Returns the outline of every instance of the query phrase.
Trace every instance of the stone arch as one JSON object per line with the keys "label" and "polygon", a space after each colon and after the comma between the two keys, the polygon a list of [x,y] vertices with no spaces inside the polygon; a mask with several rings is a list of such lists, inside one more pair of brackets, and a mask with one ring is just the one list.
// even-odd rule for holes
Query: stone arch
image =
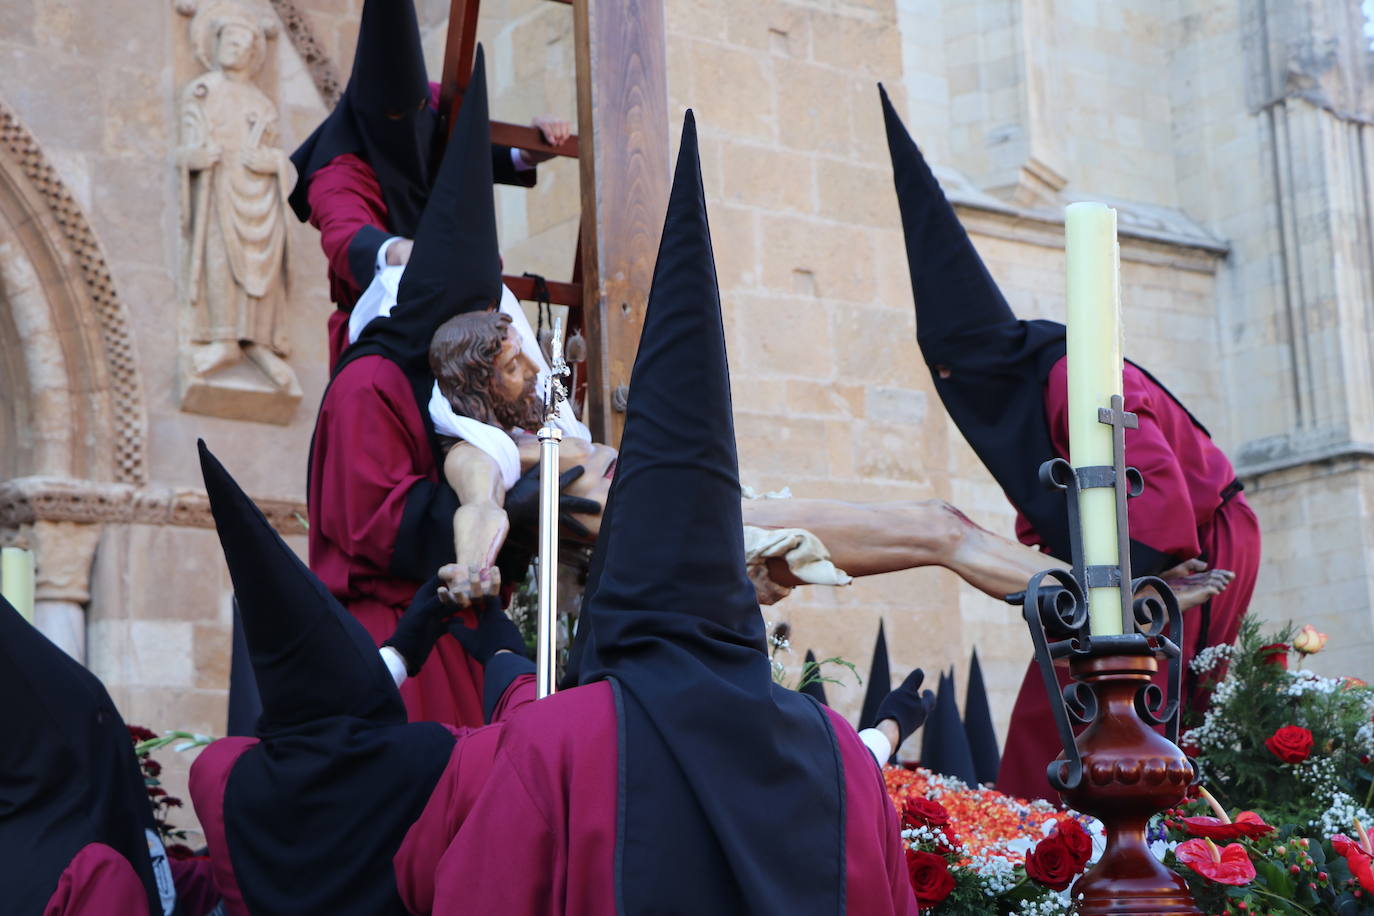
{"label": "stone arch", "polygon": [[0,453],[0,478],[37,475],[138,484],[146,482],[145,444],[147,421],[127,311],[116,290],[105,257],[84,214],[32,135],[0,100],[0,306]]}

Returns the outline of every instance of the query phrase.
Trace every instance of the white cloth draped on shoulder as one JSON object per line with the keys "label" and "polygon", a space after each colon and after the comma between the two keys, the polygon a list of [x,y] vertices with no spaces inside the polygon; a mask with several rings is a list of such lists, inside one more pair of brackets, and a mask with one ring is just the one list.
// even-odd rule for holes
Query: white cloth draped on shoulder
{"label": "white cloth draped on shoulder", "polygon": [[[505,487],[509,489],[520,476],[519,452],[509,432],[494,425],[456,414],[435,383],[429,403],[430,417],[436,431],[442,435],[467,441],[493,458],[500,469]],[[371,320],[388,317],[396,304],[400,280],[404,271],[404,266],[388,266],[379,270],[354,307],[349,320],[349,343],[354,343]],[[520,337],[522,352],[539,369],[535,389],[542,394],[549,383],[550,369],[524,311],[511,291],[504,286],[499,310],[510,317],[514,328]],[[564,402],[554,424],[568,437],[591,440],[590,431],[576,418],[570,404]]]}

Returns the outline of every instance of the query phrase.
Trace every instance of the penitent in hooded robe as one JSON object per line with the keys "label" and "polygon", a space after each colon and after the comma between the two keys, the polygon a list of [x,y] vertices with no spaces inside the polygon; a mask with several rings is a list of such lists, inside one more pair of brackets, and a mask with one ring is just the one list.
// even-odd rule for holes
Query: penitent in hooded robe
{"label": "penitent in hooded robe", "polygon": [[[442,451],[427,410],[433,382],[428,360],[429,344],[438,326],[456,314],[495,306],[502,294],[492,186],[483,52],[479,46],[474,74],[421,223],[391,316],[385,321],[371,321],[337,363],[317,416],[309,463],[309,552],[311,568],[378,643],[388,637],[419,586],[454,557],[453,517],[458,500],[442,476]],[[405,682],[401,691],[412,721],[429,720],[461,725],[481,725],[482,669],[455,640],[443,639],[418,677]]]}
{"label": "penitent in hooded robe", "polygon": [[[1016,319],[887,96],[880,89],[916,304],[917,337],[936,389],[952,419],[1018,511],[1018,538],[1063,560],[1071,558],[1063,493],[1047,491],[1038,481],[1039,466],[1051,457],[1068,457],[1065,326],[1052,321]],[[1202,647],[1233,642],[1253,590],[1260,554],[1260,532],[1231,464],[1190,412],[1146,370],[1128,361],[1123,372],[1125,409],[1138,415],[1139,428],[1126,431],[1126,463],[1142,471],[1146,490],[1129,503],[1132,574],[1153,576],[1194,557],[1237,575],[1222,595],[1184,613],[1184,703],[1200,700],[1188,663]],[[1032,665],[1022,683],[996,782],[998,790],[1028,798],[1055,798],[1044,771],[1061,750],[1040,677]]]}
{"label": "penitent in hooded robe", "polygon": [[[294,554],[202,442],[201,459],[206,488],[235,591],[247,649],[262,702],[254,737],[223,738],[206,748],[191,767],[190,793],[210,849],[215,879],[229,916],[310,913],[353,913],[383,916],[404,914],[390,863],[408,828],[423,809],[454,748],[481,731],[436,723],[408,723],[399,691],[371,638]],[[533,698],[532,664],[515,656],[498,656],[508,662],[487,666],[493,721]]]}
{"label": "penitent in hooded robe", "polygon": [[[372,279],[389,239],[414,238],[437,171],[434,166],[443,147],[443,120],[437,111],[438,86],[428,81],[413,0],[365,0],[350,80],[336,107],[291,156],[299,177],[289,200],[298,217],[318,228],[327,261],[331,300],[338,306],[328,321],[329,363],[332,369],[347,345],[347,315]],[[493,179],[499,183],[533,187],[536,173],[514,150],[489,144]]]}
{"label": "penitent in hooded robe", "polygon": [[177,899],[145,786],[126,725],[99,680],[25,621],[7,601],[0,597],[0,695],[5,701],[0,727],[0,873],[0,912],[17,916],[172,916]]}
{"label": "penitent in hooded robe", "polygon": [[728,914],[915,914],[896,815],[872,756],[845,721],[806,696],[772,683],[762,617],[744,565],[737,464],[721,313],[702,190],[694,120],[688,111],[638,356],[620,455],[587,591],[579,685],[523,707],[503,723],[459,745],[394,862],[399,888],[412,913],[590,914],[662,912]]}

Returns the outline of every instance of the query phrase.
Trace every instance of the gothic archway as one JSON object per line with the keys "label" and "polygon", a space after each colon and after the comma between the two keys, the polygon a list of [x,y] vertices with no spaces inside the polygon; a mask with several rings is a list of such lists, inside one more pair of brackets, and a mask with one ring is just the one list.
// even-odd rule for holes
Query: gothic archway
{"label": "gothic archway", "polygon": [[82,210],[46,158],[34,137],[0,100],[0,479],[35,476],[140,484],[146,481],[146,417],[127,313],[115,289],[106,261]]}

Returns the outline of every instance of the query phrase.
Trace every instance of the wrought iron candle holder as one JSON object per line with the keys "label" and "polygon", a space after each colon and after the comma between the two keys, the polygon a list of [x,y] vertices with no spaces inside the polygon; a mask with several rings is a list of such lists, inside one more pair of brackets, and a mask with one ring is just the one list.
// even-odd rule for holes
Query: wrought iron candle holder
{"label": "wrought iron candle holder", "polygon": [[[1199,914],[1183,878],[1164,867],[1149,850],[1144,833],[1150,816],[1181,803],[1199,775],[1195,763],[1177,747],[1180,707],[1182,618],[1174,593],[1164,581],[1154,576],[1131,578],[1126,500],[1144,490],[1142,474],[1124,464],[1124,430],[1136,427],[1136,416],[1124,411],[1120,395],[1098,417],[1114,428],[1114,466],[1074,468],[1060,458],[1042,464],[1039,475],[1046,486],[1067,493],[1073,569],[1042,571],[1030,579],[1022,603],[1064,753],[1048,766],[1047,778],[1067,804],[1104,822],[1108,846],[1100,861],[1075,883],[1076,913],[1091,916],[1119,914]],[[1085,566],[1079,518],[1079,490],[1109,486],[1116,490],[1120,566]],[[1090,588],[1121,588],[1123,635],[1094,636],[1089,629]],[[1162,664],[1167,672],[1167,690],[1161,690],[1152,680]],[[1073,680],[1061,691],[1056,668],[1067,667]],[[1087,727],[1075,738],[1073,724]]]}

